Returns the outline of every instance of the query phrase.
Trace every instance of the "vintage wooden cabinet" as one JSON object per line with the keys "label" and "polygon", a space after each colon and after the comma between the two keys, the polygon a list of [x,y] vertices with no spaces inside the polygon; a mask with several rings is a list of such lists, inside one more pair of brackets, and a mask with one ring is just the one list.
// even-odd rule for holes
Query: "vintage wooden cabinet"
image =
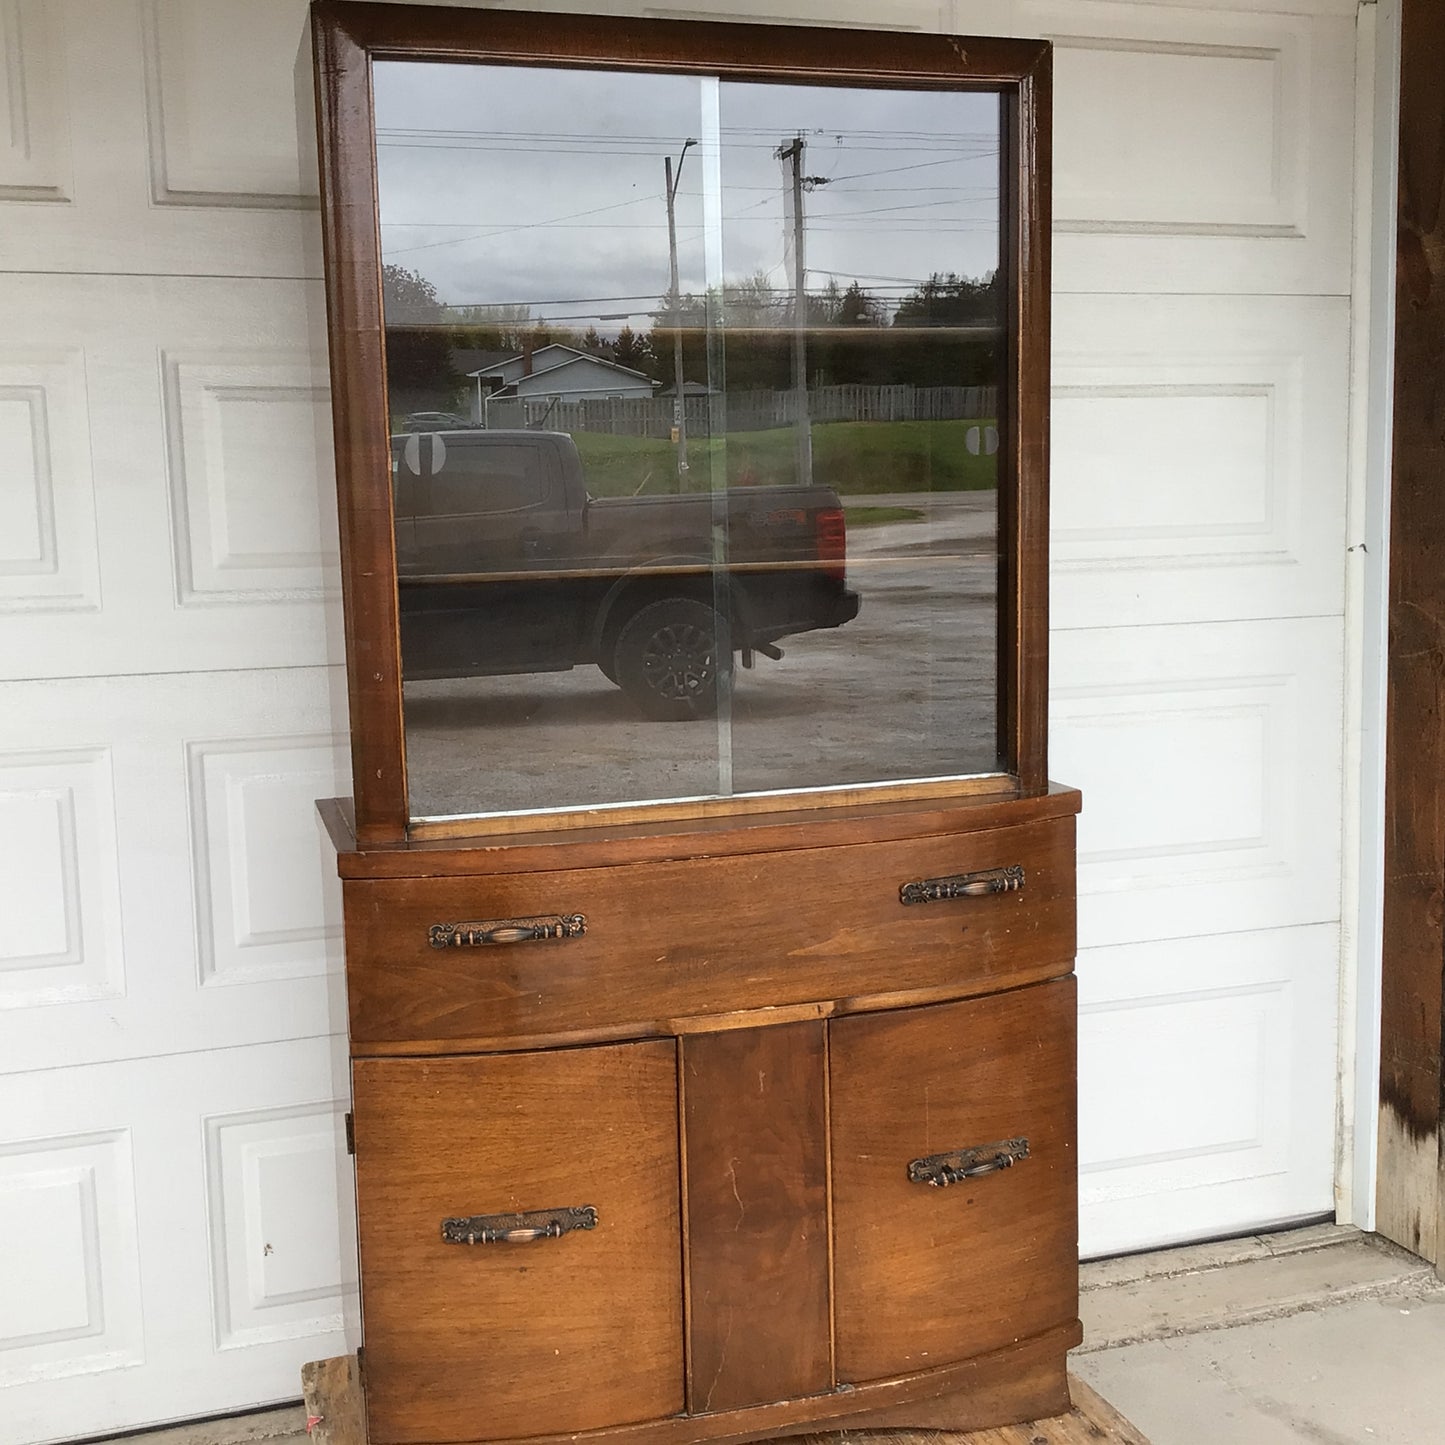
{"label": "vintage wooden cabinet", "polygon": [[1065,1352],[1077,1342],[1074,792],[1046,782],[1049,51],[1041,43],[323,2],[313,8],[356,797],[321,804],[343,879],[367,1413],[372,1445],[531,1440],[742,1440],[837,1426],[983,1427],[1066,1410]]}

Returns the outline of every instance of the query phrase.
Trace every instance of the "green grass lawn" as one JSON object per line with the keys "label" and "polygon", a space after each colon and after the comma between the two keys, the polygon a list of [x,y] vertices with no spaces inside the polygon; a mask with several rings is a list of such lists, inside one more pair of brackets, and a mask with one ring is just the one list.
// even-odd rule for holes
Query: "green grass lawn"
{"label": "green grass lawn", "polygon": [[[992,489],[997,483],[997,458],[969,454],[965,440],[969,427],[988,425],[983,420],[819,423],[813,427],[813,481],[847,495]],[[597,496],[655,495],[676,492],[676,449],[670,441],[580,432],[574,434],[590,491]],[[724,456],[728,486],[791,484],[796,481],[793,429],[781,428],[737,434],[724,440],[689,439],[689,491],[706,491],[712,486],[714,459]]]}

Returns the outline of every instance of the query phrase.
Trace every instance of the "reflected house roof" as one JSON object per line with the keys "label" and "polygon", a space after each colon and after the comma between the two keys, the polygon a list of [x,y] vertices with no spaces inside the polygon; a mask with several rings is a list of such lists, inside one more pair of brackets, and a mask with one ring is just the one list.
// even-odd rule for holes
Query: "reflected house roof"
{"label": "reflected house roof", "polygon": [[[580,360],[592,361],[635,377],[646,379],[644,373],[623,366],[607,358],[560,343],[550,343],[535,349],[532,354],[531,374],[535,375]],[[500,377],[509,384],[527,373],[526,353],[515,353],[468,372],[468,376]]]}
{"label": "reflected house roof", "polygon": [[527,372],[525,355],[518,354],[466,373],[473,379],[483,378],[503,384],[491,391],[491,397],[502,399],[528,392],[539,395],[574,394],[579,397],[623,394],[651,395],[660,384],[639,371],[605,358],[557,342],[536,349],[531,358],[531,370]]}
{"label": "reflected house roof", "polygon": [[511,350],[494,348],[457,347],[452,349],[452,363],[455,370],[464,376],[475,377],[483,368],[491,368],[511,359],[515,354]]}

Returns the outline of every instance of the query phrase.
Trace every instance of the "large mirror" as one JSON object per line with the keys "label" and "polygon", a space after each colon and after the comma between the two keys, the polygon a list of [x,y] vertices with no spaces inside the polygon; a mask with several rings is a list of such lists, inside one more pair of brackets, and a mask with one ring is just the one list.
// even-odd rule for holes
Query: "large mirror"
{"label": "large mirror", "polygon": [[711,75],[391,59],[372,66],[408,809],[419,820],[882,785],[1001,772],[999,484],[1008,361],[1003,96],[996,90],[756,82]]}

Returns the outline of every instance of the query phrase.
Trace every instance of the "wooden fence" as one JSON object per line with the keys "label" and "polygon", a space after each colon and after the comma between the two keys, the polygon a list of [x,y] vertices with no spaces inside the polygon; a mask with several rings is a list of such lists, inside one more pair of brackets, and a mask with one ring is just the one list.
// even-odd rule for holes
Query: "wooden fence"
{"label": "wooden fence", "polygon": [[[997,418],[997,389],[992,387],[937,387],[842,385],[811,388],[808,393],[808,413],[813,422],[860,421],[911,421]],[[566,400],[540,398],[495,400],[487,402],[485,422],[491,429],[528,427],[569,432],[594,432],[614,435],[668,438],[675,421],[675,405],[671,396]],[[740,392],[722,396],[690,396],[683,399],[689,437],[706,437],[715,429],[734,433],[765,430],[794,424],[798,394],[790,389]]]}

